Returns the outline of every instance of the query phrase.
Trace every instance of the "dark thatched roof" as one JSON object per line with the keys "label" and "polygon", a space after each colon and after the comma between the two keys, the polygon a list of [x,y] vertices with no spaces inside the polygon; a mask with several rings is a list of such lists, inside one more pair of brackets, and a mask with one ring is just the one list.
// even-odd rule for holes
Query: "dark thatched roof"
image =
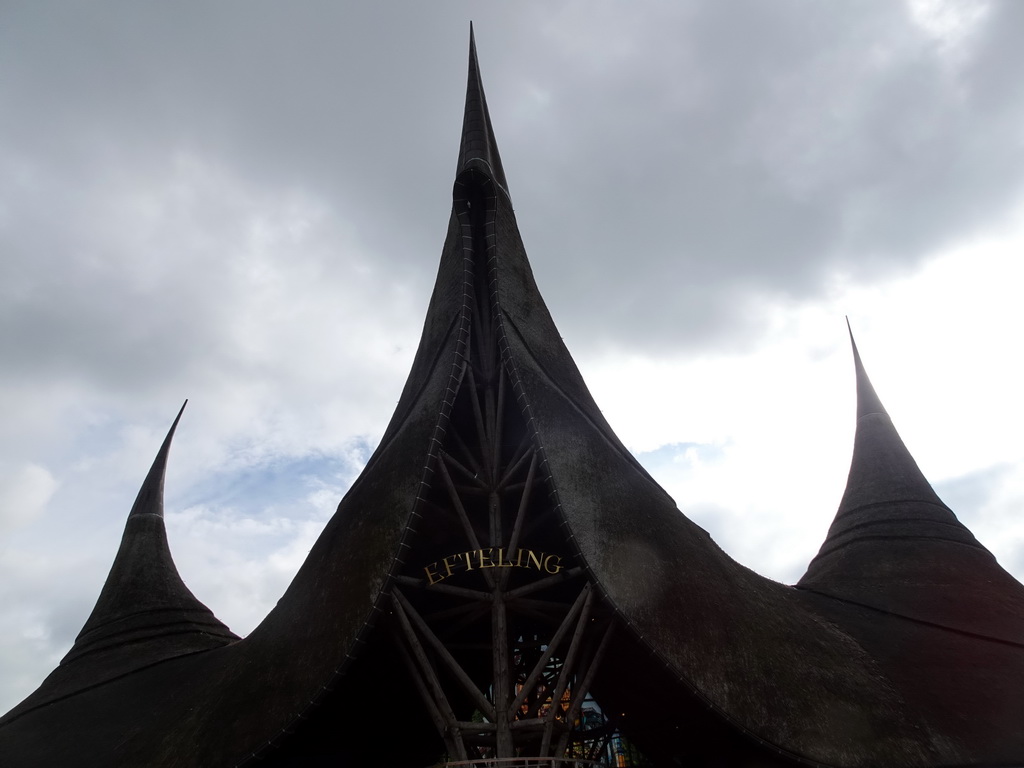
{"label": "dark thatched roof", "polygon": [[[511,205],[471,43],[469,87],[451,221],[416,358],[392,420],[367,467],[350,489],[277,606],[247,638],[237,641],[181,584],[168,554],[158,511],[167,441],[129,518],[124,541],[94,614],[72,651],[36,693],[0,720],[0,753],[6,766],[230,766],[261,759],[272,765],[302,764],[303,745],[322,739],[333,746],[333,765],[394,767],[427,764],[415,747],[425,719],[380,627],[390,622],[389,590],[434,523],[428,508],[439,454],[455,417],[473,333],[493,333],[521,420],[540,458],[538,473],[548,491],[545,524],[560,536],[619,629],[612,653],[594,681],[594,693],[614,711],[630,712],[636,741],[662,765],[675,765],[700,753],[702,765],[723,758],[690,743],[733,744],[749,765],[948,766],[1024,762],[1021,649],[1024,593],[934,495],[893,430],[857,360],[860,401],[857,441],[847,494],[821,552],[796,588],[777,584],[732,561],[700,527],[689,521],[618,440],[596,405],[557,330],[535,284]],[[377,706],[410,735],[365,745]],[[468,236],[459,215],[481,200],[486,227]]]}
{"label": "dark thatched roof", "polygon": [[163,518],[163,488],[170,443],[185,406],[181,406],[129,513],[120,547],[95,607],[71,649],[39,689],[6,716],[5,720],[14,719],[21,714],[69,697],[163,661],[223,646],[238,639],[207,607],[197,600],[181,580],[170,553]]}
{"label": "dark thatched roof", "polygon": [[478,169],[493,179],[495,184],[508,194],[508,189],[490,118],[476,55],[475,37],[471,24],[470,33],[470,58],[465,111],[456,175],[457,176],[470,169]]}
{"label": "dark thatched roof", "polygon": [[961,742],[975,763],[996,765],[1024,763],[1024,587],[1005,571],[934,492],[900,438],[868,378],[857,349],[853,343],[858,399],[856,437],[848,484],[835,519],[820,550],[798,583],[808,605],[825,615],[856,639],[879,663],[911,703],[948,736]]}

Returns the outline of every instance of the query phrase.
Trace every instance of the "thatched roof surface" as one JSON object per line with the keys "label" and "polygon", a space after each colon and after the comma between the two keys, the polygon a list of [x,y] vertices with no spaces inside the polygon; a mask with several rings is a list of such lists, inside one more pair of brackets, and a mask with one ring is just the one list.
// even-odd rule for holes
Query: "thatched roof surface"
{"label": "thatched roof surface", "polygon": [[119,550],[94,608],[70,651],[40,688],[4,718],[11,719],[22,713],[71,696],[148,666],[174,658],[219,647],[238,639],[212,612],[193,595],[180,578],[169,550],[163,516],[163,488],[170,445],[181,414],[179,410],[129,513]]}
{"label": "thatched roof surface", "polygon": [[973,761],[983,764],[1024,762],[1024,728],[1019,727],[1024,709],[1024,587],[999,566],[994,557],[936,495],[901,440],[867,376],[855,343],[853,347],[858,397],[855,445],[847,488],[825,542],[798,584],[809,606],[832,620],[866,649],[914,706],[951,738],[962,741]]}
{"label": "thatched roof surface", "polygon": [[[673,500],[646,474],[615,436],[588,391],[539,295],[508,204],[499,199],[497,218],[502,261],[497,287],[509,357],[518,375],[526,409],[537,432],[565,523],[596,583],[648,650],[666,663],[676,690],[664,689],[663,697],[695,695],[750,736],[792,755],[827,765],[926,765],[959,760],[954,750],[913,713],[886,675],[852,639],[804,607],[794,590],[757,575],[729,558],[706,533],[679,512]],[[635,680],[625,679],[619,685],[637,685]]]}
{"label": "thatched roof surface", "polygon": [[464,118],[456,176],[470,169],[478,169],[487,175],[508,195],[508,187],[494,135],[488,110],[476,54],[475,36],[471,24],[470,33],[470,49],[469,70]]}

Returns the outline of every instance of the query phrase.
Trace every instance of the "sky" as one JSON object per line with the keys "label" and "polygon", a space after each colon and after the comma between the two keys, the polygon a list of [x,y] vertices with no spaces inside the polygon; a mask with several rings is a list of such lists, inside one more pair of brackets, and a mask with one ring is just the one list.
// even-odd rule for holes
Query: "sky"
{"label": "sky", "polygon": [[0,712],[30,693],[67,652],[96,601],[138,489],[181,402],[190,399],[171,449],[165,514],[171,548],[183,580],[231,629],[244,636],[269,612],[375,446],[391,415],[414,355],[447,226],[463,110],[469,21],[473,20],[492,120],[520,227],[540,289],[595,398],[621,439],[678,502],[735,560],[782,583],[795,583],[821,544],[842,495],[852,449],[856,393],[845,317],[849,317],[866,367],[900,434],[937,492],[1011,573],[1024,579],[1024,371],[1019,363],[1024,236],[1024,3],[866,0],[860,1],[406,3],[95,2],[5,4],[0,25],[0,652]]}

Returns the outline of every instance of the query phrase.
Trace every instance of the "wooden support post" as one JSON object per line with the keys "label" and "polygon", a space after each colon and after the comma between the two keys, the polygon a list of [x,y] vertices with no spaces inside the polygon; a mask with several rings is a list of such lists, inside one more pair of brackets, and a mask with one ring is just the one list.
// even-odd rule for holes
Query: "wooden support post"
{"label": "wooden support post", "polygon": [[429,691],[421,673],[403,643],[396,638],[396,645],[400,655],[407,669],[435,727],[442,736],[450,753],[456,754],[455,744],[451,739],[450,727],[436,701]]}
{"label": "wooden support post", "polygon": [[546,649],[541,655],[514,701],[510,710],[513,715],[536,685],[548,662],[581,609],[584,602],[591,589],[589,582],[585,586],[551,639]]}
{"label": "wooden support post", "polygon": [[[481,545],[456,488],[447,469],[443,456],[438,462],[438,466],[450,498],[459,518],[472,550],[481,550]],[[494,589],[494,579],[489,570],[480,570],[488,589]]]}
{"label": "wooden support post", "polygon": [[[615,628],[614,621],[610,621],[608,626],[598,646],[590,660],[585,674],[582,681],[578,683],[578,695],[574,697],[569,710],[566,714],[565,719],[570,729],[581,710],[586,694],[590,689],[597,670],[605,652],[610,644]],[[570,732],[566,731],[559,740],[557,754],[564,754],[568,744]]]}
{"label": "wooden support post", "polygon": [[447,452],[442,452],[441,455],[446,463],[455,468],[469,480],[475,483],[481,488],[487,488],[487,485],[478,471],[473,471],[466,467],[451,454]]}
{"label": "wooden support post", "polygon": [[[438,594],[443,594],[453,597],[480,602],[489,602],[493,599],[492,592],[478,590],[446,584],[436,583],[429,587],[431,593]],[[425,588],[422,579],[403,575],[399,575],[394,579],[398,584],[419,589]]]}
{"label": "wooden support post", "polygon": [[[530,582],[507,593],[507,598],[511,600],[523,598],[527,595],[537,592],[559,583],[575,578],[583,573],[582,567],[576,566],[558,573],[533,582]],[[510,546],[509,551],[513,550]]]}
{"label": "wooden support post", "polygon": [[495,717],[494,708],[477,686],[450,652],[399,590],[395,588],[392,593],[396,602],[403,610],[405,614],[450,670],[483,714],[493,721]]}
{"label": "wooden support post", "polygon": [[[540,751],[540,756],[546,756],[550,747],[555,721],[560,709],[561,698],[568,685],[569,678],[582,637],[588,626],[588,621],[593,599],[593,590],[588,590],[586,599],[582,608],[579,619],[567,652],[564,657],[562,667],[552,695],[552,706],[547,714],[545,728]],[[574,691],[579,696],[585,695],[579,691]]]}
{"label": "wooden support post", "polygon": [[524,488],[520,500],[510,537],[509,544],[510,551],[514,550],[518,545],[530,498],[535,479],[536,471],[538,464],[538,453],[532,452]]}
{"label": "wooden support post", "polygon": [[512,476],[518,471],[529,456],[533,441],[532,435],[526,434],[517,447],[499,483],[499,487],[504,487]]}
{"label": "wooden support post", "polygon": [[489,480],[493,478],[493,462],[490,449],[490,443],[484,420],[472,365],[467,372],[470,387],[469,396],[471,403],[479,442],[483,460],[482,465]]}
{"label": "wooden support post", "polygon": [[504,405],[506,382],[506,378],[503,367],[499,364],[497,368],[498,383],[497,400],[495,408],[495,417],[493,433],[493,444],[492,453],[495,459],[494,475],[492,479],[496,486],[500,481],[498,472],[501,462],[501,444],[503,433],[504,415]]}
{"label": "wooden support post", "polygon": [[429,689],[436,704],[438,712],[444,723],[445,727],[442,732],[443,736],[448,735],[460,760],[468,759],[464,744],[457,724],[457,720],[434,670],[419,641],[400,602],[393,593],[393,607],[400,626],[420,667],[425,682]]}
{"label": "wooden support post", "polygon": [[490,546],[497,548],[502,546],[502,514],[501,501],[498,493],[492,489],[488,495],[488,507],[490,522]]}
{"label": "wooden support post", "polygon": [[510,658],[508,642],[507,608],[499,587],[495,589],[492,610],[492,642],[493,664],[492,696],[494,703],[494,720],[497,726],[496,743],[497,757],[502,758],[514,757],[513,743],[510,727],[510,722],[514,716],[509,710],[509,702],[512,686],[510,671]]}
{"label": "wooden support post", "polygon": [[482,477],[485,476],[482,468],[476,460],[471,450],[457,431],[448,433],[455,438],[456,443],[463,453],[463,457],[475,473]]}
{"label": "wooden support post", "polygon": [[500,460],[496,435],[500,425],[500,420],[497,412],[494,392],[492,366],[486,371],[487,380],[484,395],[484,415],[488,438],[488,451],[491,458],[490,474],[487,479],[492,486],[496,484],[498,479],[498,468]]}

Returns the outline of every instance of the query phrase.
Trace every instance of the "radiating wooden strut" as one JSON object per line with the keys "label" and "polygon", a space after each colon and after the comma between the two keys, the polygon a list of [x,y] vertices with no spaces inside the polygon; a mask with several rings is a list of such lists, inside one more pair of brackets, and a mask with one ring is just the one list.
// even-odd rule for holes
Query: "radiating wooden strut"
{"label": "radiating wooden strut", "polygon": [[396,577],[391,592],[396,634],[413,681],[447,747],[449,759],[469,765],[479,761],[536,761],[530,765],[569,764],[593,751],[594,737],[577,728],[588,689],[610,638],[610,620],[565,539],[541,471],[540,451],[515,400],[510,375],[501,359],[493,277],[485,266],[493,256],[493,201],[484,185],[471,189],[460,210],[467,263],[473,265],[466,289],[471,295],[470,342],[442,447],[436,453],[432,486],[423,499],[424,520],[404,572]]}

